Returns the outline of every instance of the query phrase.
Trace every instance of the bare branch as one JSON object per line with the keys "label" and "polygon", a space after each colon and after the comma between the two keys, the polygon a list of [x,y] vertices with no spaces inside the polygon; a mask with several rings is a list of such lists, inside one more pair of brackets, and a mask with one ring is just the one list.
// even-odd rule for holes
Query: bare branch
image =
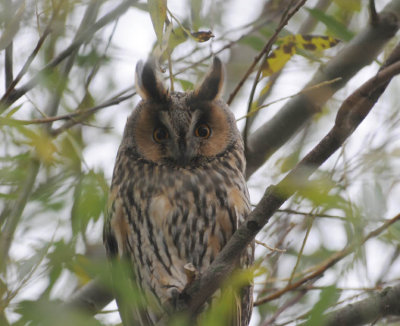
{"label": "bare branch", "polygon": [[38,53],[47,37],[51,32],[52,26],[58,14],[58,12],[61,2],[60,2],[59,6],[54,9],[52,16],[43,33],[39,39],[34,49],[27,59],[20,71],[17,75],[15,79],[7,85],[7,89],[5,93],[0,100],[0,111],[5,110],[8,106],[7,104],[8,98],[13,91],[15,87],[22,78],[25,75],[34,59]]}
{"label": "bare branch", "polygon": [[228,106],[232,102],[235,97],[244,83],[252,72],[257,64],[261,59],[264,56],[270,52],[272,46],[276,40],[279,34],[284,27],[292,16],[303,6],[306,0],[300,0],[297,5],[283,17],[280,23],[275,32],[272,36],[259,54],[255,57],[253,62],[248,69],[236,87],[230,95],[227,101]]}
{"label": "bare branch", "polygon": [[109,289],[105,288],[102,282],[96,279],[91,281],[84,286],[75,293],[64,305],[68,308],[79,309],[89,313],[94,314],[98,312],[103,309],[106,305],[114,299],[114,295]]}
{"label": "bare branch", "polygon": [[[79,49],[79,47],[72,51],[67,60],[65,61],[60,70],[60,76],[47,104],[46,110],[46,114],[51,117],[56,115],[62,95],[67,84],[68,76],[72,67]],[[96,0],[91,0],[90,4],[87,6],[86,10],[79,27],[75,35],[74,40],[78,39],[83,32],[83,31],[87,29],[95,22],[101,3]],[[51,124],[45,126],[49,132]]]}
{"label": "bare branch", "polygon": [[35,179],[39,170],[40,165],[38,161],[34,159],[32,159],[29,166],[27,176],[25,182],[22,186],[18,197],[14,203],[14,205],[6,219],[5,223],[0,236],[0,272],[2,272],[5,267],[7,262],[9,249],[17,226],[19,222],[24,208],[31,193]]}
{"label": "bare branch", "polygon": [[299,280],[293,283],[288,284],[286,287],[267,296],[256,301],[254,305],[258,306],[280,297],[284,294],[288,292],[298,288],[302,285],[309,281],[319,277],[331,267],[344,258],[356,250],[366,242],[370,239],[376,237],[384,231],[390,226],[396,222],[400,220],[400,213],[391,219],[386,221],[378,228],[371,232],[366,236],[365,236],[361,242],[355,241],[350,245],[344,249],[334,254],[329,258],[319,265],[315,270]]}
{"label": "bare branch", "polygon": [[[261,51],[260,55],[256,57],[251,68],[253,70],[255,66],[261,58],[262,55],[263,59],[263,63],[267,58],[270,51],[280,32],[290,19],[304,4],[306,0],[299,1],[292,9],[291,7],[293,4],[293,0],[289,5],[286,12],[284,14],[279,25],[274,34],[267,43],[263,50]],[[262,65],[260,65],[256,74],[250,93],[248,101],[247,113],[248,115],[251,111],[256,88],[260,79],[262,71]],[[245,153],[247,152],[247,145],[248,133],[250,125],[249,121],[247,118],[246,120],[243,132],[243,138]],[[226,103],[229,105],[231,101],[245,81],[252,70],[248,69],[248,74],[246,74],[246,79],[242,79]]]}
{"label": "bare branch", "polygon": [[132,92],[126,95],[118,97],[105,102],[104,103],[86,110],[77,112],[71,114],[65,115],[61,118],[69,121],[64,123],[61,127],[51,130],[50,133],[52,136],[56,136],[75,125],[81,123],[86,120],[96,112],[104,108],[116,105],[134,96],[137,92]]}
{"label": "bare branch", "polygon": [[338,325],[345,326],[355,326],[368,324],[373,322],[382,317],[393,315],[400,316],[400,284],[393,287],[387,288],[377,293],[374,293],[367,298],[330,313],[325,316],[325,326],[334,326]]}
{"label": "bare branch", "polygon": [[303,158],[298,164],[278,185],[268,187],[259,203],[246,220],[233,235],[226,245],[213,262],[207,271],[183,293],[184,300],[181,309],[187,310],[192,314],[196,314],[205,301],[213,294],[230,274],[237,260],[243,251],[250,243],[264,226],[279,207],[298,190],[308,184],[308,179],[316,169],[332,155],[354,131],[370,111],[379,97],[383,92],[391,78],[400,72],[400,61],[385,68],[363,85],[349,97],[345,101],[339,110],[334,126],[318,145]]}
{"label": "bare branch", "polygon": [[376,57],[386,43],[392,38],[399,28],[400,6],[400,0],[393,0],[390,4],[386,6],[380,14],[379,24],[375,25],[369,25],[321,69],[317,73],[305,87],[307,88],[316,84],[337,78],[342,78],[340,82],[327,86],[310,93],[306,97],[302,94],[293,98],[270,120],[249,136],[247,150],[247,178],[262,165],[269,156],[273,154],[276,150],[294,135],[315,113],[319,112],[320,109],[333,94],[342,87],[363,67],[372,62]]}
{"label": "bare branch", "polygon": [[128,8],[134,3],[136,3],[136,0],[125,0],[119,5],[117,7],[101,18],[94,24],[88,27],[87,29],[74,39],[72,43],[44,67],[33,77],[18,89],[16,89],[5,96],[0,101],[0,107],[5,108],[12,104],[27,92],[37,85],[39,79],[42,74],[55,67],[77,50],[80,46],[86,42],[99,30],[125,13]]}

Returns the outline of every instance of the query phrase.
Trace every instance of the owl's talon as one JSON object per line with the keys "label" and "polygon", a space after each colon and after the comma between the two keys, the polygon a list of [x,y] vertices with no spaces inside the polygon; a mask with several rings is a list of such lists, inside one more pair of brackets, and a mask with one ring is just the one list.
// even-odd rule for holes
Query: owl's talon
{"label": "owl's talon", "polygon": [[198,272],[197,270],[192,263],[188,263],[184,265],[184,269],[187,280],[187,284],[186,287],[192,283],[196,278],[198,274]]}

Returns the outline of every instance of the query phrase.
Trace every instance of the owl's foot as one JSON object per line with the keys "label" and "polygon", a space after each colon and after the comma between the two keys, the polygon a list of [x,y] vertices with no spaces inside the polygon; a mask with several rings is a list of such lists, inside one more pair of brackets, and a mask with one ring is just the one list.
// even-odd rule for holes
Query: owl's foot
{"label": "owl's foot", "polygon": [[186,287],[190,285],[197,277],[198,276],[198,272],[197,270],[192,263],[188,263],[184,265],[184,269],[187,280],[187,282]]}

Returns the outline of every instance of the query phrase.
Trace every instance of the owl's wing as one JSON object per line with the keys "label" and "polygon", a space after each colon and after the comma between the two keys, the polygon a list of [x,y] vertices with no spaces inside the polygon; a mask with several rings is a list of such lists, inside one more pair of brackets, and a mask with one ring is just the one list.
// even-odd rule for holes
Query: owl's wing
{"label": "owl's wing", "polygon": [[[103,231],[103,241],[108,255],[112,262],[114,288],[118,288],[115,283],[123,280],[124,293],[139,293],[138,286],[136,281],[135,270],[131,256],[129,252],[125,252],[125,248],[129,248],[132,240],[128,230],[121,230],[121,222],[114,222],[126,220],[126,216],[121,216],[122,212],[120,205],[122,205],[121,201],[116,198],[115,192],[111,191],[110,201]],[[120,316],[124,325],[135,326],[137,325],[146,326],[154,325],[155,316],[149,310],[142,306],[134,305],[129,301],[116,294],[116,299]],[[117,223],[119,227],[115,227]],[[128,295],[124,297],[130,297]]]}
{"label": "owl's wing", "polygon": [[[253,307],[253,282],[241,289],[239,294],[240,298],[239,297],[238,311],[237,318],[240,323],[238,323],[238,326],[246,326],[249,324],[252,313]],[[240,258],[240,266],[243,268],[247,268],[253,265],[254,261],[255,242],[253,240],[250,245],[248,245],[246,249],[242,254]],[[246,197],[248,202],[248,206],[245,214],[238,216],[239,225],[244,222],[251,210],[249,202],[249,196],[246,187]]]}
{"label": "owl's wing", "polygon": [[[240,322],[239,326],[246,326],[249,324],[252,313],[253,307],[253,285],[252,283],[240,289],[240,311],[238,314]],[[248,267],[252,265],[254,261],[254,240],[246,249],[241,258],[241,266]]]}

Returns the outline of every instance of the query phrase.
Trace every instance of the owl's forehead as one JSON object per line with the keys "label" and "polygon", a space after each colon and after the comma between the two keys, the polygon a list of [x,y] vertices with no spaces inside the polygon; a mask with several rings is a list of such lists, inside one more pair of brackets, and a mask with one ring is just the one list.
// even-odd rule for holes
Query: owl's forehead
{"label": "owl's forehead", "polygon": [[169,100],[163,111],[164,117],[168,119],[172,125],[184,125],[189,126],[192,120],[197,118],[200,112],[198,105],[191,99],[190,94],[175,92],[170,95]]}

